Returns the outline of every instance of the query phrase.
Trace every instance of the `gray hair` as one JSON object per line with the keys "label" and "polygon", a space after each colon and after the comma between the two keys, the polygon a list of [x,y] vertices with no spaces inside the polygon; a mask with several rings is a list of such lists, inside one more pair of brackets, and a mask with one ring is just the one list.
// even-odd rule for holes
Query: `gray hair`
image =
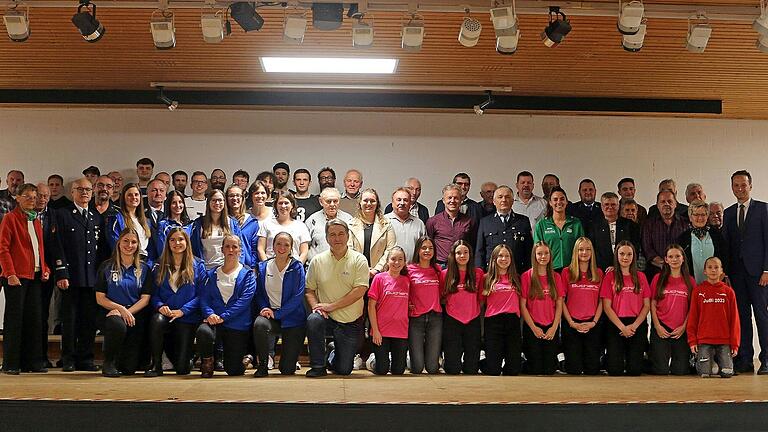
{"label": "gray hair", "polygon": [[339,199],[340,197],[340,193],[338,189],[334,187],[327,187],[322,190],[320,194],[320,199],[325,200],[331,195],[336,195]]}
{"label": "gray hair", "polygon": [[446,184],[442,189],[442,195],[444,196],[446,192],[450,190],[454,190],[458,192],[461,194],[463,193],[461,187],[454,183],[450,184]]}
{"label": "gray hair", "polygon": [[331,227],[334,226],[341,226],[344,228],[347,235],[349,234],[349,229],[347,223],[340,219],[336,218],[333,219],[329,220],[328,220],[325,225],[325,235],[327,236]]}
{"label": "gray hair", "polygon": [[704,208],[707,214],[708,217],[710,212],[709,209],[709,204],[702,200],[698,200],[698,199],[693,201],[689,204],[688,211],[688,216],[690,217],[692,216],[694,211],[700,208]]}
{"label": "gray hair", "polygon": [[697,183],[689,183],[686,187],[685,193],[688,195],[692,189],[697,188],[697,187],[702,189],[703,191],[703,187],[701,184]]}

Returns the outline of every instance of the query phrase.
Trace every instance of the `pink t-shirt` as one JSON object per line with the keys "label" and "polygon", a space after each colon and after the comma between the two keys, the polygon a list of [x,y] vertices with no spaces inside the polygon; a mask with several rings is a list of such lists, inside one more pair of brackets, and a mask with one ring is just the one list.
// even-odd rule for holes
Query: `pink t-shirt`
{"label": "pink t-shirt", "polygon": [[614,278],[617,271],[611,271],[606,274],[602,281],[600,293],[600,297],[610,299],[612,302],[611,307],[619,318],[637,317],[643,307],[643,300],[646,298],[651,298],[651,291],[644,273],[638,272],[638,279],[640,286],[640,293],[635,293],[632,279],[630,275],[623,275],[624,282],[622,289],[617,293],[614,287]]}
{"label": "pink t-shirt", "polygon": [[408,269],[410,284],[410,295],[409,299],[410,303],[413,307],[408,314],[412,317],[417,317],[432,311],[441,312],[442,310],[440,303],[440,275],[439,270],[431,267],[427,268],[423,268],[416,264],[409,264]]}
{"label": "pink t-shirt", "polygon": [[[572,283],[570,281],[570,269],[567,267],[562,270],[561,276],[565,289],[566,306],[572,318],[581,321],[591,320],[595,315],[599,301],[600,286],[600,282],[593,282],[588,279],[586,272],[582,272],[578,280]],[[597,269],[600,281],[604,275],[601,270]]]}
{"label": "pink t-shirt", "polygon": [[376,316],[379,331],[383,337],[400,338],[408,338],[408,314],[409,282],[408,276],[398,275],[395,279],[387,272],[380,272],[373,279],[368,294],[369,298],[376,301]]}
{"label": "pink t-shirt", "polygon": [[485,317],[489,317],[500,314],[507,313],[515,314],[520,316],[520,300],[518,292],[512,285],[507,275],[502,275],[499,280],[494,286],[489,294],[486,298],[486,308]]}
{"label": "pink t-shirt", "polygon": [[[475,279],[476,283],[475,292],[470,292],[465,289],[465,271],[460,271],[459,277],[459,282],[457,286],[457,292],[450,294],[446,294],[445,303],[445,309],[448,315],[465,325],[480,315],[480,300],[482,293],[484,273],[481,269],[475,267]],[[445,292],[447,270],[442,270],[440,277],[441,285],[441,292]]]}
{"label": "pink t-shirt", "polygon": [[[679,327],[684,323],[688,313],[689,305],[689,295],[687,286],[685,284],[683,277],[672,277],[670,276],[664,289],[664,298],[656,301],[656,311],[658,319],[665,325],[673,330]],[[658,287],[659,273],[653,277],[651,287],[652,297],[655,297]],[[695,287],[696,283],[694,278],[690,277],[691,286]]]}
{"label": "pink t-shirt", "polygon": [[[521,281],[522,288],[521,291],[522,297],[526,299],[526,308],[536,324],[547,326],[553,323],[556,307],[556,302],[551,297],[549,284],[546,275],[538,277],[544,293],[543,298],[530,298],[532,268],[522,274]],[[564,295],[564,287],[560,275],[555,272],[554,277],[556,288],[557,296],[562,298]]]}

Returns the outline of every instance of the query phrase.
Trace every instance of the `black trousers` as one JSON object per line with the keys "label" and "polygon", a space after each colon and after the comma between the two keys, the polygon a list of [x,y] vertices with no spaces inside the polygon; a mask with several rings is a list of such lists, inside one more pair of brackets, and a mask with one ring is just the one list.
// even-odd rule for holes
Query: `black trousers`
{"label": "black trousers", "polygon": [[48,325],[50,305],[55,284],[52,277],[47,281],[41,283],[41,361],[44,366],[49,362],[48,354]]}
{"label": "black trousers", "polygon": [[408,349],[408,338],[402,338],[382,337],[382,344],[378,345],[372,344],[375,357],[375,367],[373,372],[377,375],[386,375],[389,371],[394,375],[402,375],[406,368],[406,360]]}
{"label": "black trousers", "polygon": [[[520,318],[517,314],[504,313],[485,318],[484,322],[485,360],[481,362],[481,371],[487,375],[519,375],[521,368],[521,353],[522,343]],[[504,365],[502,370],[502,362]]]}
{"label": "black trousers", "polygon": [[[687,375],[691,373],[690,366],[690,361],[691,353],[687,341],[687,334],[685,331],[678,339],[670,338],[662,339],[658,335],[654,327],[650,332],[650,341],[649,356],[652,366],[652,373],[659,375]],[[671,332],[673,329],[661,322],[666,331]]]}
{"label": "black trousers", "polygon": [[[618,328],[612,323],[606,324],[606,332],[605,332],[607,356],[606,369],[609,375],[615,376],[619,375],[640,376],[643,369],[643,355],[646,349],[648,343],[647,334],[648,327],[646,321],[643,321],[636,331],[634,336],[627,338],[621,335]],[[619,318],[626,325],[632,324],[635,321],[636,317]]]}
{"label": "black trousers", "polygon": [[[526,359],[524,373],[535,375],[550,375],[554,374],[557,367],[557,356],[559,349],[559,338],[557,334],[552,340],[539,339],[535,336],[529,326],[526,323],[523,327],[523,349]],[[551,325],[546,326],[537,324],[545,334],[551,327]]]}
{"label": "black trousers", "polygon": [[45,365],[41,363],[42,354],[41,349],[41,286],[40,273],[37,272],[34,279],[20,279],[21,286],[8,286],[7,279],[3,280],[6,301],[5,306],[3,337],[3,370],[36,369]]}
{"label": "black trousers", "polygon": [[94,341],[96,333],[96,316],[98,308],[95,299],[95,291],[93,287],[70,287],[65,290],[61,290],[62,298],[61,308],[62,326],[62,363],[80,366],[92,364],[94,359]]}
{"label": "black trousers", "polygon": [[444,362],[444,371],[448,374],[454,375],[461,373],[473,375],[478,373],[481,335],[480,318],[479,316],[467,323],[463,324],[446,313],[443,319],[443,340]]}
{"label": "black trousers", "polygon": [[150,320],[149,329],[149,338],[153,367],[158,370],[162,368],[162,357],[166,336],[169,336],[173,343],[173,348],[169,350],[169,357],[178,375],[185,375],[190,373],[190,363],[193,353],[193,343],[198,324],[194,323],[186,323],[175,320],[171,323],[171,319],[155,311]]}
{"label": "black trousers", "polygon": [[247,352],[249,340],[249,330],[241,331],[228,329],[220,325],[212,326],[206,323],[202,323],[196,330],[198,353],[201,358],[213,357],[214,353],[214,346],[217,336],[220,337],[223,345],[223,359],[225,371],[229,375],[244,375],[245,369],[242,359]]}
{"label": "black trousers", "polygon": [[[565,357],[565,373],[576,375],[595,375],[599,374],[601,366],[602,342],[603,321],[601,318],[596,325],[587,333],[581,333],[571,327],[566,323],[562,325],[563,346],[563,350]],[[578,323],[591,322],[591,320],[573,320]]]}
{"label": "black trousers", "polygon": [[104,337],[103,350],[105,363],[111,363],[124,375],[133,375],[139,367],[141,354],[145,341],[145,336],[147,320],[145,312],[142,311],[134,315],[136,324],[132,327],[127,326],[123,319],[119,316],[110,316],[105,318],[102,326],[101,326]]}
{"label": "black trousers", "polygon": [[259,366],[266,367],[271,349],[274,345],[270,342],[277,339],[278,334],[282,337],[282,346],[279,364],[280,374],[289,375],[295,374],[297,362],[302,348],[303,348],[306,331],[306,326],[302,326],[289,328],[281,328],[280,321],[259,316],[255,320],[253,326],[253,341],[255,348],[257,363]]}

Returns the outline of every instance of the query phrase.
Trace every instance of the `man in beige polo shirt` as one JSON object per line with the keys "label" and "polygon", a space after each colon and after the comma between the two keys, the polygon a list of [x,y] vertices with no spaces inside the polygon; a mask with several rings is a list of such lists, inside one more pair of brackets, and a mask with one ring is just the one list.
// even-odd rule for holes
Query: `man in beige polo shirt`
{"label": "man in beige polo shirt", "polygon": [[315,256],[310,264],[306,280],[306,297],[312,311],[307,320],[307,332],[311,369],[306,373],[306,377],[318,377],[326,375],[326,335],[332,336],[334,343],[334,356],[329,362],[330,367],[337,375],[350,375],[353,369],[354,356],[363,338],[364,331],[363,308],[363,297],[368,287],[368,263],[363,255],[348,248],[349,231],[346,223],[338,219],[332,219],[327,222],[325,227],[326,239],[331,249]]}

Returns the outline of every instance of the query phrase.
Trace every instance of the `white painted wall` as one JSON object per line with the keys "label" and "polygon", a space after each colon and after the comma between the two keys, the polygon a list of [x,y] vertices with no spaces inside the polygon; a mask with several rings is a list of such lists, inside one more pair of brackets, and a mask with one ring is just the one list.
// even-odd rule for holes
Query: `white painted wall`
{"label": "white painted wall", "polygon": [[512,184],[518,171],[526,168],[535,174],[537,185],[546,172],[558,173],[571,199],[576,200],[579,179],[589,176],[596,181],[599,191],[614,190],[617,179],[626,176],[636,177],[639,202],[650,205],[654,200],[657,182],[666,176],[676,178],[682,190],[688,181],[702,182],[710,199],[732,202],[728,176],[736,169],[746,168],[754,174],[755,197],[768,196],[768,174],[761,169],[768,159],[768,121],[655,118],[535,116],[401,113],[329,113],[208,110],[180,110],[173,112],[158,108],[150,110],[84,109],[0,109],[0,179],[9,168],[21,168],[30,180],[41,180],[54,171],[71,180],[92,163],[106,172],[117,168],[132,177],[136,159],[147,155],[156,161],[156,171],[223,168],[228,174],[241,167],[253,174],[271,167],[275,161],[286,160],[292,168],[305,167],[314,173],[325,164],[336,168],[339,188],[345,169],[356,167],[364,172],[364,183],[386,195],[406,177],[415,175],[423,179],[423,201],[432,209],[441,188],[458,171],[467,171],[473,178],[472,198],[478,199],[479,185],[486,180]]}
{"label": "white painted wall", "polygon": [[666,177],[676,178],[681,192],[689,181],[702,182],[710,200],[733,201],[728,176],[737,169],[751,170],[757,199],[768,197],[768,174],[763,169],[768,161],[768,121],[580,116],[557,116],[391,113],[184,110],[170,111],[158,109],[0,109],[0,179],[11,168],[21,168],[29,181],[41,181],[54,171],[71,180],[92,163],[106,172],[117,168],[132,178],[136,159],[147,156],[156,161],[156,171],[224,169],[228,174],[241,167],[253,175],[284,159],[294,168],[306,167],[314,174],[326,164],[336,169],[340,189],[344,170],[355,167],[364,171],[364,185],[376,187],[385,201],[391,191],[409,176],[416,175],[423,181],[423,201],[432,210],[441,188],[458,171],[467,171],[473,178],[472,198],[478,199],[479,185],[486,180],[512,184],[518,171],[526,169],[534,173],[538,185],[545,172],[557,173],[573,201],[577,201],[578,180],[588,176],[597,183],[598,191],[615,190],[616,180],[627,175],[637,179],[638,201],[648,206],[654,201],[657,182]]}

